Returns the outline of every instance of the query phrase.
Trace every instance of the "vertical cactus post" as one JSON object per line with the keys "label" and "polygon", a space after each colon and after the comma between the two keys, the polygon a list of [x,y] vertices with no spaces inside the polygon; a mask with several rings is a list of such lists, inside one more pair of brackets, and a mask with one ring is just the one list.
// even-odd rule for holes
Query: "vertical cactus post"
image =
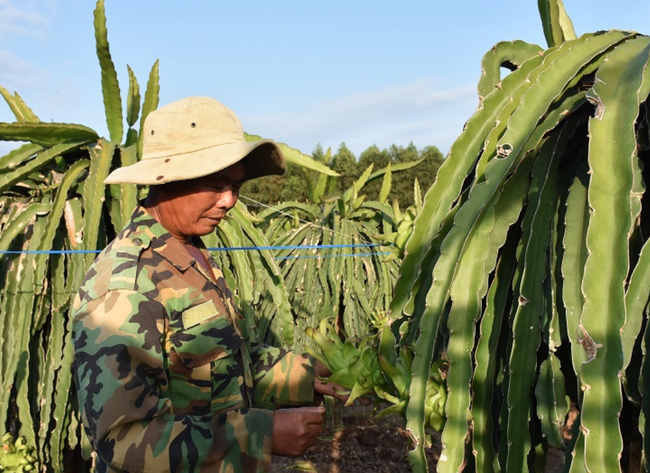
{"label": "vertical cactus post", "polygon": [[[545,462],[544,452],[553,447],[565,450],[565,471],[624,471],[631,435],[620,426],[644,434],[647,404],[637,380],[647,365],[643,341],[649,293],[647,241],[650,229],[645,192],[649,154],[648,121],[650,38],[634,32],[611,30],[576,37],[561,0],[540,0],[540,10],[549,46],[547,50],[518,41],[499,43],[483,58],[484,73],[479,84],[479,109],[469,120],[426,195],[406,249],[391,309],[397,318],[393,332],[416,342],[406,416],[412,443],[410,458],[414,471],[426,472],[425,412],[428,376],[432,362],[442,357],[448,361],[446,423],[442,433],[442,454],[436,471],[533,471]],[[568,399],[579,411],[570,441],[559,432],[568,417]],[[504,66],[512,70],[504,79],[494,72]]]}
{"label": "vertical cactus post", "polygon": [[[73,394],[70,366],[72,351],[68,310],[81,279],[96,253],[121,226],[125,216],[131,212],[135,201],[136,188],[124,189],[115,200],[102,181],[116,163],[137,159],[138,134],[131,127],[137,122],[141,99],[135,78],[130,75],[127,143],[119,144],[123,134],[121,100],[116,73],[109,52],[103,0],[99,0],[94,13],[97,53],[102,73],[102,88],[112,141],[100,138],[96,132],[82,125],[42,122],[17,94],[11,94],[0,86],[0,92],[17,119],[14,123],[0,123],[0,140],[29,142],[0,158],[0,192],[3,196],[1,207],[3,217],[0,221],[0,266],[4,275],[0,288],[3,346],[0,358],[2,385],[0,397],[0,431],[7,432],[8,446],[16,438],[20,439],[21,451],[28,449],[30,464],[46,471],[63,472],[74,468],[70,463],[71,453],[79,450],[81,435]],[[156,62],[151,72],[143,110],[154,110],[158,101],[158,71]],[[5,458],[2,468],[9,468]]]}

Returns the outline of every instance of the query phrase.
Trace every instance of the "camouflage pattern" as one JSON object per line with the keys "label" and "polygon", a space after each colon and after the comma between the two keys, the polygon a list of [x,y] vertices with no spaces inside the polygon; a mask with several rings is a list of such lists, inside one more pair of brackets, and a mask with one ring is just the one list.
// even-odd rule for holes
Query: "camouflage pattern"
{"label": "camouflage pattern", "polygon": [[73,306],[74,372],[84,426],[96,453],[96,471],[162,472],[266,472],[270,465],[274,407],[312,405],[314,372],[311,360],[281,349],[253,343],[248,339],[245,322],[234,307],[234,300],[217,265],[204,248],[204,253],[214,272],[213,278],[193,259],[180,242],[175,239],[140,206],[135,211],[129,224],[95,261],[82,284]]}

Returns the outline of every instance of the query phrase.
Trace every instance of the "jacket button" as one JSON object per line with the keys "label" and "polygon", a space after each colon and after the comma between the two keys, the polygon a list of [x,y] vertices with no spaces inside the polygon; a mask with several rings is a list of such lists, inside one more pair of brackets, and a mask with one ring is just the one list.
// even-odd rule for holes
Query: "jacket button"
{"label": "jacket button", "polygon": [[143,244],[143,241],[139,238],[135,238],[133,241],[133,243],[137,246],[139,246]]}

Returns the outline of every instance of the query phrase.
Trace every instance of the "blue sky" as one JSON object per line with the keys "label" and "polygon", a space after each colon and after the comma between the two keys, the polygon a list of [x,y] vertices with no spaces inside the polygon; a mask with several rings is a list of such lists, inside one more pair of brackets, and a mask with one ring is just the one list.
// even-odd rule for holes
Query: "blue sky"
{"label": "blue sky", "polygon": [[[268,137],[310,153],[318,143],[335,151],[343,141],[357,156],[371,144],[383,147],[413,143],[419,148],[433,144],[446,153],[477,105],[476,89],[482,56],[498,41],[520,39],[546,47],[535,0],[392,1],[332,0],[325,2],[291,0],[261,1],[185,0],[106,0],[109,43],[124,95],[128,84],[126,64],[132,66],[143,90],[152,64],[160,59],[161,105],[191,95],[210,95],[236,111],[247,132]],[[0,0],[0,85],[18,92],[42,120],[84,124],[106,136],[98,63],[95,54],[93,23],[94,0]],[[563,0],[578,35],[602,29],[630,29],[650,34],[650,3],[646,0]],[[14,121],[7,105],[0,103],[0,121]],[[11,147],[0,144],[0,153]]]}

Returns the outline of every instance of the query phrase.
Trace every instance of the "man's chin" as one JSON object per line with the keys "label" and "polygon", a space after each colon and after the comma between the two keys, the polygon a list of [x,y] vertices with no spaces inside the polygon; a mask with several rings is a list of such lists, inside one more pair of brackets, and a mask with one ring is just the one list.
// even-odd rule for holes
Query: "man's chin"
{"label": "man's chin", "polygon": [[220,221],[215,223],[210,226],[210,230],[205,234],[210,233],[212,233],[217,230],[216,229],[220,223]]}
{"label": "man's chin", "polygon": [[207,223],[203,225],[195,230],[195,236],[205,236],[215,232],[217,227],[218,226],[220,222],[218,221],[213,221],[208,224]]}

